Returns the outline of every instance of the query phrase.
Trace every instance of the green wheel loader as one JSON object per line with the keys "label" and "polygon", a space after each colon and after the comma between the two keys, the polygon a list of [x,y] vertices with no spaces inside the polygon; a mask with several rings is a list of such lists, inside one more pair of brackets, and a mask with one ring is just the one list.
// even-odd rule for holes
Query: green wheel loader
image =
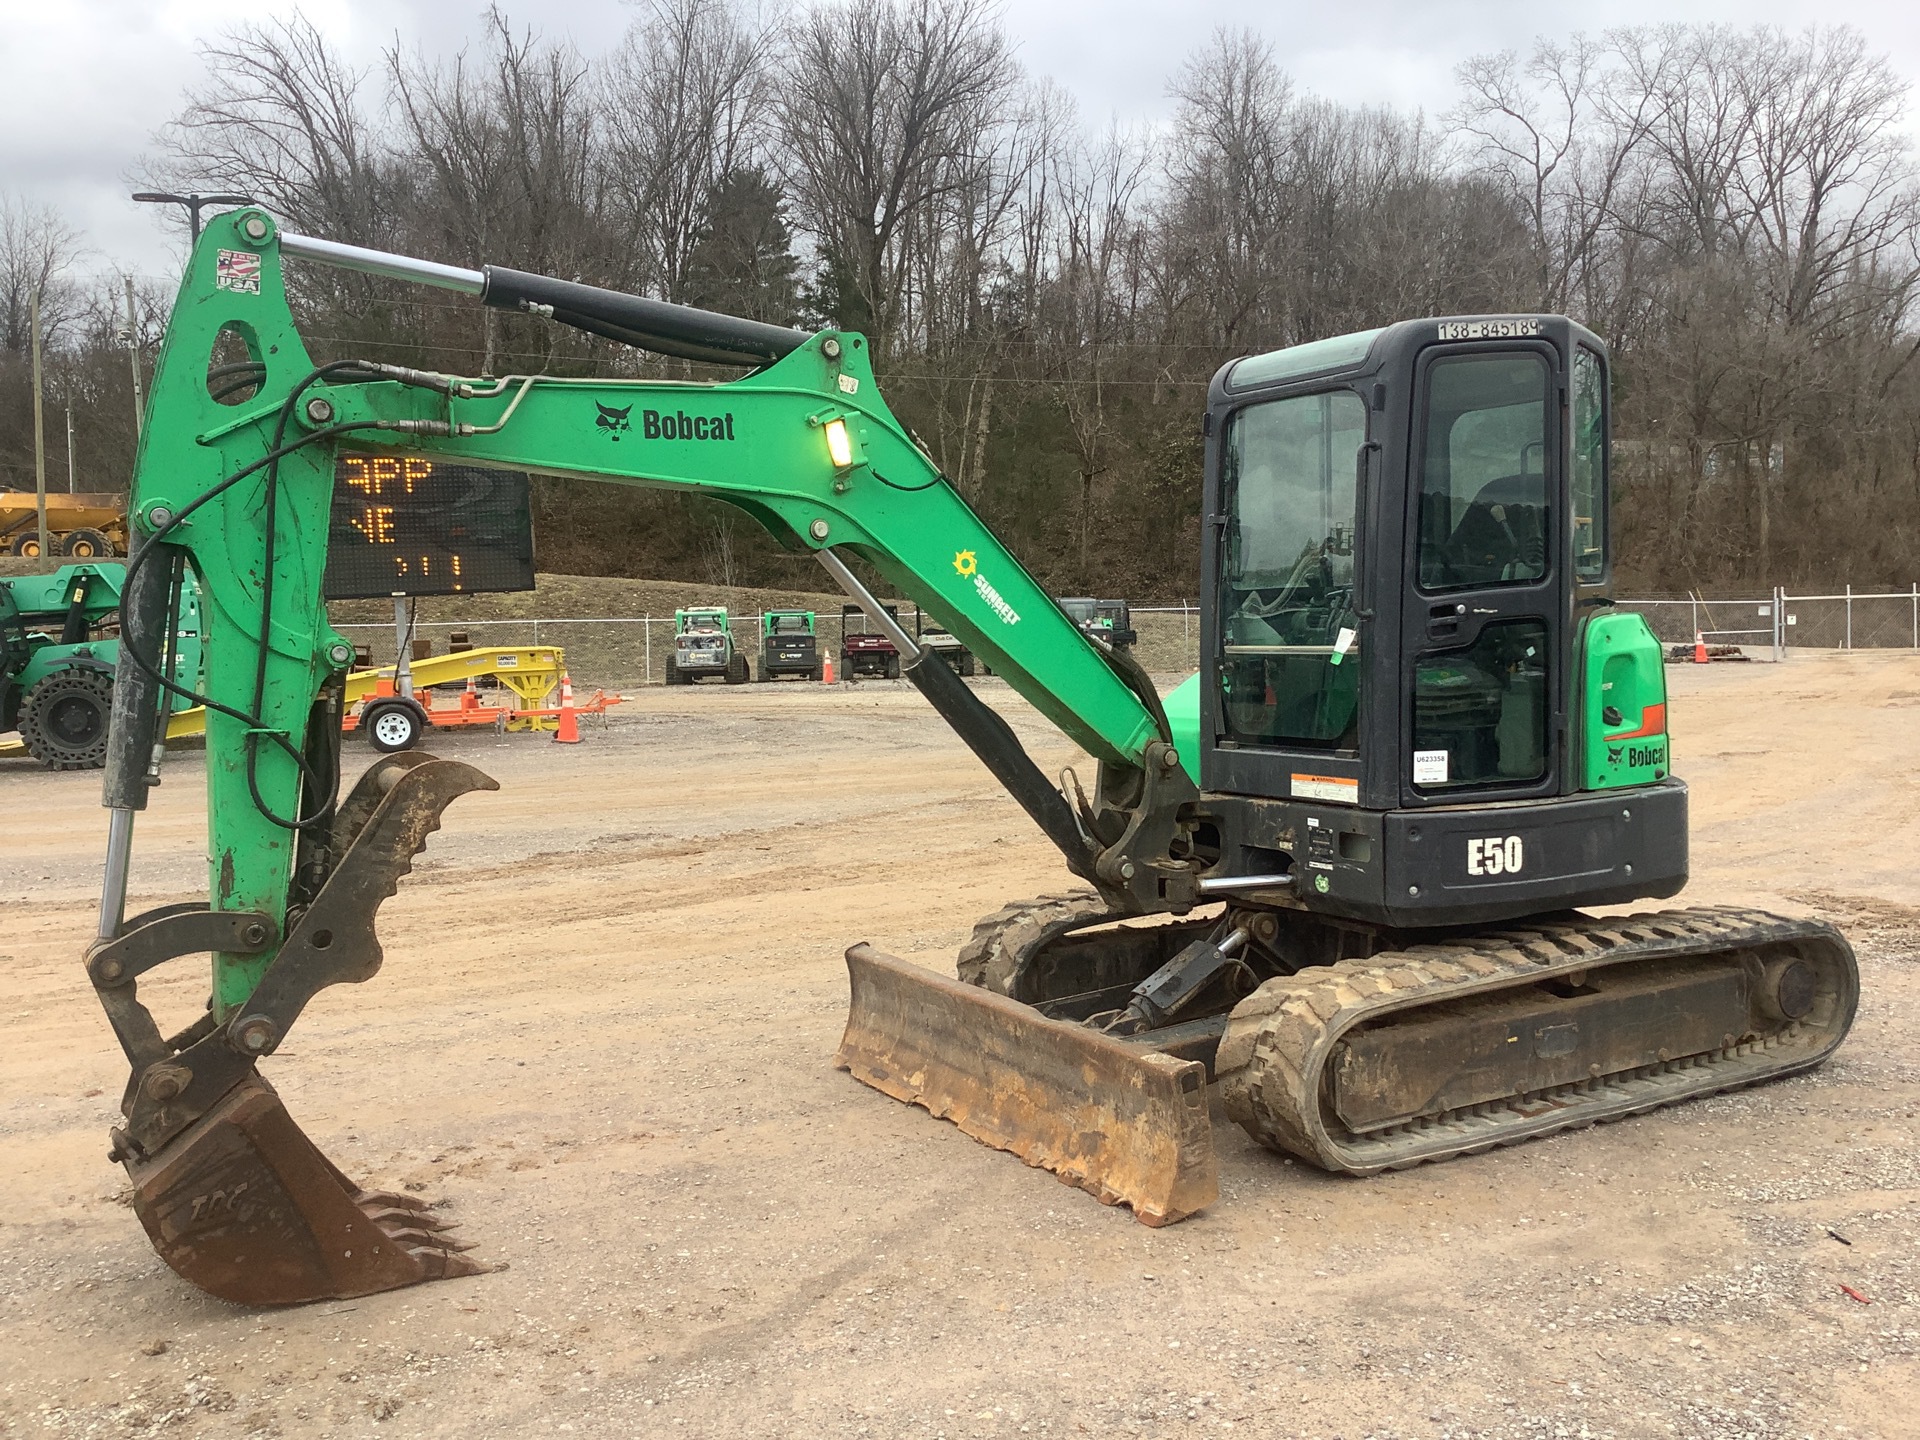
{"label": "green wheel loader", "polygon": [[[62,566],[49,575],[0,578],[0,733],[17,730],[20,747],[47,768],[59,770],[98,768],[105,762],[119,644],[114,628],[125,574],[124,565],[87,563]],[[196,588],[183,586],[180,611],[170,629],[175,637],[172,662],[178,673],[197,678],[199,663],[199,620]]]}

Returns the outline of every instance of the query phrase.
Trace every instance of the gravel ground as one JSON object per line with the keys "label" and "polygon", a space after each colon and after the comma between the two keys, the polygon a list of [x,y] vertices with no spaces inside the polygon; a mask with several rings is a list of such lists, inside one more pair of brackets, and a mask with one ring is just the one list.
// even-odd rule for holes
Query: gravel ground
{"label": "gravel ground", "polygon": [[[828,1064],[845,1011],[844,946],[860,939],[945,970],[976,916],[1066,879],[1042,841],[906,686],[649,690],[569,749],[535,736],[452,735],[435,746],[496,774],[503,790],[462,800],[380,921],[389,963],[372,983],[324,993],[269,1068],[296,1119],[349,1174],[434,1201],[499,1272],[343,1303],[258,1313],[214,1302],[173,1277],[147,1247],[104,1146],[126,1068],[80,975],[104,831],[96,779],[2,761],[0,1087],[0,1436],[1193,1436],[1223,1433],[1347,1440],[1555,1437],[1908,1437],[1920,1435],[1920,1054],[1920,768],[1911,743],[1920,658],[1861,653],[1672,672],[1679,767],[1694,785],[1694,903],[1754,903],[1835,918],[1860,948],[1864,1000],[1853,1037],[1818,1073],[1506,1151],[1363,1181],[1324,1176],[1261,1151],[1215,1113],[1223,1196],[1203,1216],[1157,1232],[850,1080]],[[204,884],[203,756],[177,755],[138,832],[137,903],[189,898]],[[1050,770],[1074,755],[998,682],[980,682]],[[191,1015],[201,984],[188,964],[141,990],[167,1016]]]}

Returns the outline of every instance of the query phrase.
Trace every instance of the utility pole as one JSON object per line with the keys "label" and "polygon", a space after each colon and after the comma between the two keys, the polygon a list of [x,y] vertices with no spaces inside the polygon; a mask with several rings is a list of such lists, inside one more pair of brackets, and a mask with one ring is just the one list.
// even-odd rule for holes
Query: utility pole
{"label": "utility pole", "polygon": [[41,290],[36,288],[31,300],[30,312],[31,364],[32,371],[34,436],[39,555],[43,559],[50,555],[49,536],[47,523],[42,380]]}
{"label": "utility pole", "polygon": [[133,280],[130,274],[124,277],[128,319],[127,333],[132,373],[136,443],[140,438],[143,422],[144,401],[137,317]]}
{"label": "utility pole", "polygon": [[66,442],[67,464],[70,494],[77,494],[73,415],[70,399],[65,408],[66,426]]}

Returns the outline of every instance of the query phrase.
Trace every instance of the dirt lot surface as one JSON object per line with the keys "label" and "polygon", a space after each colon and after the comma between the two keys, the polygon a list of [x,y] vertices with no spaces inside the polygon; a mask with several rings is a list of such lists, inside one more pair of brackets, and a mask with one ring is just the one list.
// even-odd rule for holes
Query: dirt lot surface
{"label": "dirt lot surface", "polygon": [[[1860,947],[1865,995],[1854,1037],[1818,1074],[1504,1152],[1366,1181],[1325,1177],[1261,1151],[1216,1113],[1224,1194],[1211,1212],[1158,1232],[832,1070],[847,992],[840,951],[861,938],[946,972],[976,916],[1067,879],[1043,841],[910,691],[891,684],[650,691],[572,749],[535,737],[453,736],[435,747],[495,773],[503,790],[461,800],[381,920],[388,965],[372,983],[324,992],[267,1070],[308,1132],[349,1174],[435,1199],[501,1272],[348,1302],[260,1313],[206,1299],[154,1257],[103,1154],[126,1069],[77,963],[91,928],[104,823],[96,778],[0,764],[0,973],[0,1435],[1189,1436],[1228,1431],[1286,1437],[1920,1436],[1920,963],[1920,657],[1862,653],[1671,671],[1680,769],[1695,786],[1695,903],[1748,901],[1837,919]],[[178,756],[139,829],[134,886],[140,904],[196,897],[204,883],[201,756]],[[982,682],[1049,767],[1071,754],[997,682]],[[183,961],[179,978],[141,991],[184,1020],[205,977]]]}

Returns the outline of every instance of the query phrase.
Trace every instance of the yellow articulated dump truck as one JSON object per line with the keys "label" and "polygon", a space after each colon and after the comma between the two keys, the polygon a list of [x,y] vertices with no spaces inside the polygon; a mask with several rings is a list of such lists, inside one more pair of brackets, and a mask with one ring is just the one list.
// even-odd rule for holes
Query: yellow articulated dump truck
{"label": "yellow articulated dump truck", "polygon": [[[127,554],[126,497],[118,492],[51,493],[46,496],[47,545],[49,553],[83,560]],[[41,556],[37,497],[33,491],[0,491],[0,553],[29,557]]]}

